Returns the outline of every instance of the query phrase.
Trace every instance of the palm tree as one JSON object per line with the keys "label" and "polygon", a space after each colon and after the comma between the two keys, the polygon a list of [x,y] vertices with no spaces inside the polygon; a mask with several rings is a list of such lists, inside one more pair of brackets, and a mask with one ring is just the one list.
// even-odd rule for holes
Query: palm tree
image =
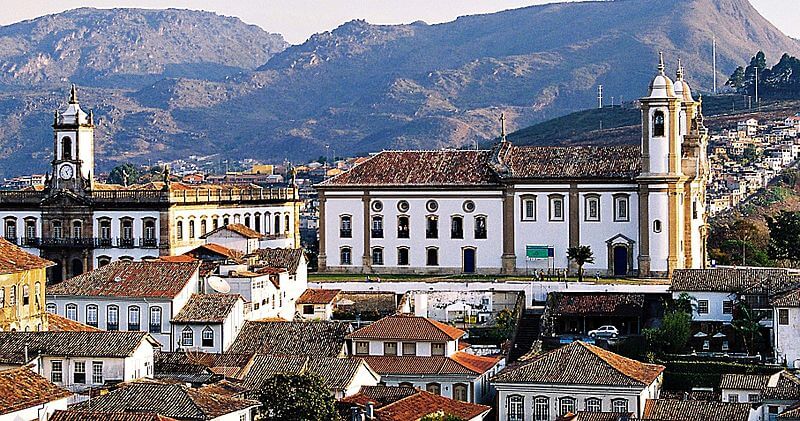
{"label": "palm tree", "polygon": [[731,325],[736,332],[742,337],[747,352],[750,356],[755,350],[755,346],[756,340],[761,338],[761,327],[760,323],[765,317],[763,313],[759,313],[755,311],[744,301],[739,301],[736,306],[734,316]]}
{"label": "palm tree", "polygon": [[583,268],[584,264],[589,263],[594,263],[594,258],[593,253],[590,246],[578,246],[568,248],[567,253],[567,258],[575,262],[578,266],[578,281],[581,282],[583,281]]}

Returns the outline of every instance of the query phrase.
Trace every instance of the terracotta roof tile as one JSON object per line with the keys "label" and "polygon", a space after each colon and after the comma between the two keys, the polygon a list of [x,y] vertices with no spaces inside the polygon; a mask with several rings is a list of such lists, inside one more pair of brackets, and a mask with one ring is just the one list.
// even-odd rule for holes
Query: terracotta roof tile
{"label": "terracotta roof tile", "polygon": [[561,416],[555,421],[627,421],[635,419],[635,414],[631,412],[622,413],[614,412],[600,412],[578,411],[577,414],[568,413],[568,415]]}
{"label": "terracotta roof tile", "polygon": [[84,331],[64,331],[60,332],[0,332],[0,362],[12,364],[25,364],[25,351],[27,347],[29,359],[39,354],[44,355],[61,355],[75,357],[126,357],[131,355],[140,345],[144,341],[149,341],[155,345],[159,343],[146,332],[99,331],[90,332]]}
{"label": "terracotta roof tile", "polygon": [[263,237],[263,235],[253,230],[242,224],[229,224],[220,227],[209,232],[205,234],[200,237],[202,239],[206,239],[222,231],[229,231],[237,234],[245,238],[252,239],[259,239]]}
{"label": "terracotta roof tile", "polygon": [[360,359],[328,357],[317,357],[290,355],[255,355],[239,377],[242,387],[248,390],[260,389],[266,380],[277,374],[299,374],[309,372],[319,375],[323,380],[326,387],[333,390],[344,390],[353,380],[359,369],[365,362]]}
{"label": "terracotta roof tile", "polygon": [[188,301],[180,311],[172,320],[173,323],[223,323],[233,310],[237,302],[244,299],[240,295],[236,294],[215,294],[193,294]]}
{"label": "terracotta roof tile", "polygon": [[328,304],[334,301],[341,291],[338,289],[317,289],[307,288],[295,303],[300,304]]}
{"label": "terracotta roof tile", "polygon": [[506,368],[496,376],[494,380],[501,383],[536,383],[579,384],[620,386],[649,386],[664,370],[664,366],[643,363],[613,353],[592,345],[578,341],[543,354],[523,364]]}
{"label": "terracotta roof tile", "polygon": [[780,307],[800,307],[800,288],[783,293],[777,296],[771,302],[773,306]]}
{"label": "terracotta roof tile", "polygon": [[646,401],[642,420],[665,421],[748,421],[752,405],[748,403],[735,403],[682,400],[649,399]]}
{"label": "terracotta roof tile", "polygon": [[27,366],[0,371],[0,415],[6,414],[41,405],[45,403],[69,397],[72,393],[52,383],[43,377],[35,373]]}
{"label": "terracotta roof tile", "polygon": [[298,268],[305,257],[303,249],[281,248],[262,248],[254,251],[246,257],[255,257],[257,261],[254,265],[260,270],[266,267],[275,268],[283,268],[293,275],[297,273]]}
{"label": "terracotta roof tile", "polygon": [[374,371],[382,375],[394,374],[411,375],[435,375],[446,374],[469,375],[480,375],[491,369],[499,362],[499,358],[474,356],[463,352],[456,352],[451,357],[439,356],[361,356]]}
{"label": "terracotta roof tile", "polygon": [[644,294],[614,293],[551,293],[552,304],[551,308],[554,315],[603,315],[632,316],[641,315],[644,310],[644,304],[645,298]]}
{"label": "terracotta roof tile", "polygon": [[67,280],[48,288],[47,295],[94,296],[100,296],[162,298],[173,298],[181,292],[198,271],[201,262],[166,262],[162,261],[142,262],[115,261],[107,265]]}
{"label": "terracotta roof tile", "polygon": [[217,382],[200,387],[198,390],[205,393],[209,393],[218,395],[238,397],[245,393],[248,390],[238,382],[224,379]]}
{"label": "terracotta roof tile", "polygon": [[767,374],[724,374],[721,376],[720,389],[732,389],[755,390],[760,390],[765,388],[771,376]]}
{"label": "terracotta roof tile", "polygon": [[502,165],[508,170],[507,177],[523,179],[579,179],[583,178],[622,179],[634,179],[641,171],[641,150],[639,146],[571,146],[557,147],[515,146],[511,145],[499,152]]}
{"label": "terracotta roof tile", "polygon": [[48,331],[55,332],[70,331],[75,332],[79,331],[92,332],[102,331],[100,329],[81,323],[53,313],[47,313],[48,327]]}
{"label": "terracotta roof tile", "polygon": [[33,269],[46,268],[54,265],[54,263],[27,252],[21,248],[9,242],[4,238],[0,238],[0,274],[7,274],[20,272]]}
{"label": "terracotta roof tile", "polygon": [[381,407],[375,410],[376,417],[382,421],[402,421],[417,420],[428,415],[441,412],[447,414],[463,419],[472,419],[489,413],[491,406],[481,405],[459,401],[424,391],[417,391],[417,393]]}
{"label": "terracotta roof tile", "polygon": [[48,421],[178,421],[172,418],[153,413],[144,413],[102,412],[87,410],[88,411],[74,410],[56,410]]}
{"label": "terracotta roof tile", "polygon": [[216,255],[225,259],[240,262],[244,254],[241,251],[232,249],[215,243],[206,243],[208,244],[201,245],[190,251],[183,254],[202,260],[202,258],[210,253]]}
{"label": "terracotta roof tile", "polygon": [[483,373],[495,367],[503,357],[496,357],[480,356],[464,352],[456,352],[451,357],[454,361],[476,373]]}
{"label": "terracotta roof tile", "polygon": [[385,317],[371,324],[359,329],[348,336],[349,339],[387,339],[433,341],[450,341],[458,339],[465,335],[464,331],[440,322],[428,318],[409,315],[397,314]]}
{"label": "terracotta roof tile", "polygon": [[671,289],[676,292],[685,291],[689,292],[698,291],[729,292],[739,292],[756,288],[765,292],[774,293],[784,291],[793,285],[800,284],[800,277],[790,275],[788,271],[784,269],[723,268],[713,269],[678,269],[673,272]]}
{"label": "terracotta roof tile", "polygon": [[310,322],[269,320],[271,321],[246,321],[235,341],[227,351],[231,353],[247,354],[288,355],[310,355],[320,357],[338,357],[344,349],[345,337],[351,330],[349,323],[339,322],[318,321]]}

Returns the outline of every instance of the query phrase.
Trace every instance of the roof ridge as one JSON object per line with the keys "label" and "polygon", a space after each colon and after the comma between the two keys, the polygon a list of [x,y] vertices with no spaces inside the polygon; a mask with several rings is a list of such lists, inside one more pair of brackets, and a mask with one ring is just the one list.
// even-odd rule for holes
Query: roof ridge
{"label": "roof ridge", "polygon": [[[618,367],[617,364],[608,359],[606,354],[611,353],[611,352],[599,347],[580,341],[575,341],[581,346],[582,346],[613,369],[622,375],[643,385],[648,386],[645,382],[627,373]],[[652,365],[625,357],[621,355],[615,354],[619,357],[630,362],[647,366],[651,366]]]}

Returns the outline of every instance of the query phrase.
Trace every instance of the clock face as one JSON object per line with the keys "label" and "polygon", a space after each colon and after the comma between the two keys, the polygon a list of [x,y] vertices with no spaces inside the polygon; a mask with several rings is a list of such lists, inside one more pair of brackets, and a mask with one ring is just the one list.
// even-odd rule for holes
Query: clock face
{"label": "clock face", "polygon": [[74,171],[72,167],[68,165],[65,165],[60,168],[59,172],[59,176],[63,179],[69,179],[73,177]]}

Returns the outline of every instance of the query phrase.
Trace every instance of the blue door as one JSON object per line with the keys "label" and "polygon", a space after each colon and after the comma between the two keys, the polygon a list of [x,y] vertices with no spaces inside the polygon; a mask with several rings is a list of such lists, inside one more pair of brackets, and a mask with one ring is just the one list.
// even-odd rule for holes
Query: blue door
{"label": "blue door", "polygon": [[617,246],[613,248],[614,256],[614,276],[626,276],[628,272],[628,248],[624,246]]}
{"label": "blue door", "polygon": [[475,254],[475,249],[469,248],[465,248],[463,251],[463,273],[474,273],[476,269]]}

